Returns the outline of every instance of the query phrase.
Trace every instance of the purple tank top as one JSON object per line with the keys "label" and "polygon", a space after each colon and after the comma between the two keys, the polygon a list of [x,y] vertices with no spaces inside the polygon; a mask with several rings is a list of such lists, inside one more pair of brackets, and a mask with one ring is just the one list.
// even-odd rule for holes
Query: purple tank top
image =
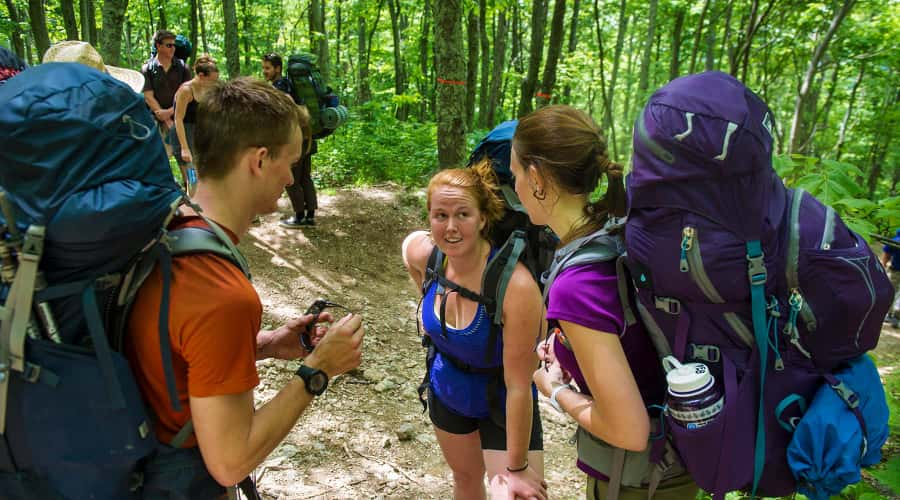
{"label": "purple tank top", "polygon": [[[614,262],[602,262],[569,268],[562,271],[553,283],[548,296],[547,320],[554,326],[559,321],[566,321],[607,334],[619,335],[625,355],[642,396],[645,406],[662,403],[665,392],[664,376],[655,350],[648,336],[639,323],[629,327],[622,336],[625,322],[617,287],[617,279]],[[561,366],[570,373],[583,393],[590,395],[590,391],[575,358],[575,353],[561,343],[557,337],[554,349]],[[608,480],[607,476],[593,469],[579,460],[577,466],[586,474],[602,480]]]}

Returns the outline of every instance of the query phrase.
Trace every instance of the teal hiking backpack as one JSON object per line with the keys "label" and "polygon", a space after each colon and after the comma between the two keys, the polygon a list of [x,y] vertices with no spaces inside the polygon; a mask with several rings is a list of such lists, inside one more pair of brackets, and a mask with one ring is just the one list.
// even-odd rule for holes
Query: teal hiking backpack
{"label": "teal hiking backpack", "polygon": [[292,96],[295,102],[307,107],[310,117],[310,125],[313,139],[318,139],[326,137],[348,120],[348,112],[346,107],[340,103],[339,96],[326,84],[316,63],[316,57],[308,53],[298,53],[288,57],[287,74],[292,86]]}

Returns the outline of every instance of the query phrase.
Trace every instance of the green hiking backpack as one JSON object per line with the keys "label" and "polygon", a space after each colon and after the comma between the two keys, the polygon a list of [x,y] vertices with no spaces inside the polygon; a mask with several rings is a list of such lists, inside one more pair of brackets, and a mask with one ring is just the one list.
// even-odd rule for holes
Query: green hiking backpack
{"label": "green hiking backpack", "polygon": [[292,96],[295,102],[306,106],[309,112],[312,137],[318,139],[326,137],[347,120],[348,114],[346,107],[340,104],[340,99],[325,82],[316,64],[316,57],[308,53],[298,53],[288,57],[287,74],[292,86]]}

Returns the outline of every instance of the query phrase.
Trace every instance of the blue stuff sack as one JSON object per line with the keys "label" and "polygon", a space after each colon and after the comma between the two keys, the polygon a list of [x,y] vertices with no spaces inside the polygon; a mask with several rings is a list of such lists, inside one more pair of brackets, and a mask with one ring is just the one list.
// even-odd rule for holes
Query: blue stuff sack
{"label": "blue stuff sack", "polygon": [[876,366],[869,356],[863,355],[849,362],[847,367],[833,373],[817,392],[808,409],[797,425],[787,451],[788,463],[798,483],[799,492],[814,500],[827,500],[829,496],[839,494],[847,485],[861,481],[860,469],[878,463],[881,458],[881,449],[889,434],[888,422],[889,414],[885,393]]}

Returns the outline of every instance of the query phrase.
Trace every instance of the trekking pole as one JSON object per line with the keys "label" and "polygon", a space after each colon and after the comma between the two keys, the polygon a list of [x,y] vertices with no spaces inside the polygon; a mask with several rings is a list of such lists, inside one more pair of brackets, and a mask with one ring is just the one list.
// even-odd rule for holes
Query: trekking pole
{"label": "trekking pole", "polygon": [[874,233],[870,233],[870,237],[882,243],[895,249],[900,250],[900,242],[894,240],[890,238]]}

